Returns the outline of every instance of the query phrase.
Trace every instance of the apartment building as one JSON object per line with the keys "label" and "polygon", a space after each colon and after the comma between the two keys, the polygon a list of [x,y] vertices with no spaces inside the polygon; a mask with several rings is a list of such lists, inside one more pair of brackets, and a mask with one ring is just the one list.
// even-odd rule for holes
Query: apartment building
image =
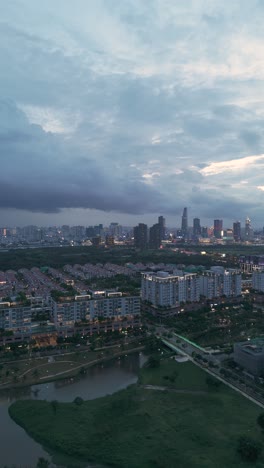
{"label": "apartment building", "polygon": [[264,271],[260,271],[262,270],[258,271],[253,271],[252,276],[252,288],[258,291],[263,292],[264,292]]}
{"label": "apartment building", "polygon": [[230,297],[236,297],[241,295],[242,283],[241,271],[234,269],[225,269],[222,267],[215,266],[217,267],[213,267],[209,270],[204,271],[200,277],[200,293],[208,299],[211,299],[223,296]]}
{"label": "apartment building", "polygon": [[29,333],[31,330],[31,317],[32,313],[31,306],[21,306],[17,304],[14,306],[9,302],[0,303],[0,329],[12,331],[15,333]]}
{"label": "apartment building", "polygon": [[81,296],[77,296],[71,300],[68,298],[62,298],[59,300],[52,300],[51,309],[52,318],[57,329],[64,327],[73,328],[77,323],[102,322],[110,319],[118,321],[122,321],[124,319],[129,319],[132,326],[134,317],[138,317],[140,313],[140,297],[134,296],[126,296],[119,292],[113,292],[101,291],[99,292],[94,292],[91,294]]}
{"label": "apartment building", "polygon": [[200,290],[198,278],[196,274],[186,274],[178,275],[170,274],[167,272],[159,271],[155,273],[152,272],[142,273],[142,285],[141,292],[143,301],[149,301],[153,306],[168,307],[178,307],[182,302],[184,303],[188,301],[192,302],[199,301],[200,297]]}

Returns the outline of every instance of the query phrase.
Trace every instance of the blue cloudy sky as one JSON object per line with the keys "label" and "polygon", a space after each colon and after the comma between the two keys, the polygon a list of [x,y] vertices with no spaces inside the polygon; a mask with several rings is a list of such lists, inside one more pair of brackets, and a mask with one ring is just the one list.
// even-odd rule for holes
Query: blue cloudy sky
{"label": "blue cloudy sky", "polygon": [[226,227],[234,220],[250,216],[254,226],[263,226],[264,178],[264,46],[264,2],[260,0],[65,0],[2,0],[0,7],[0,56],[1,60],[0,91],[0,225],[43,224],[89,224],[114,221],[132,225],[144,219],[149,223],[154,222],[158,214],[164,214],[171,226],[177,225],[184,206],[189,208],[190,217],[199,216],[206,225],[216,217],[224,218]]}

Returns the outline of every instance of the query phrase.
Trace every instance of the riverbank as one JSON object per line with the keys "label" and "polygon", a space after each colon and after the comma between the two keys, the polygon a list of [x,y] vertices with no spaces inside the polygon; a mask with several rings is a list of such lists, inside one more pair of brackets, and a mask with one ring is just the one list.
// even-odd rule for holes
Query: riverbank
{"label": "riverbank", "polygon": [[51,382],[84,374],[89,367],[106,362],[113,359],[137,352],[143,351],[145,346],[132,343],[122,349],[119,345],[103,350],[76,352],[71,354],[71,358],[67,355],[59,355],[52,359],[46,358],[31,360],[9,364],[2,368],[2,375],[8,372],[7,381],[0,383],[0,391],[16,388],[26,387],[39,384]]}
{"label": "riverbank", "polygon": [[[240,458],[236,451],[237,441],[240,436],[246,434],[263,443],[263,437],[255,422],[260,412],[257,407],[222,384],[219,388],[213,389],[208,385],[206,373],[189,362],[180,364],[172,360],[164,360],[159,368],[143,368],[140,372],[139,383],[115,394],[94,400],[76,403],[55,403],[44,401],[18,401],[9,407],[10,416],[31,435],[34,439],[50,449],[88,461],[116,467],[145,468],[178,466],[182,468],[222,468],[249,467]],[[259,461],[264,462],[263,455]],[[151,385],[159,388],[150,388]]]}

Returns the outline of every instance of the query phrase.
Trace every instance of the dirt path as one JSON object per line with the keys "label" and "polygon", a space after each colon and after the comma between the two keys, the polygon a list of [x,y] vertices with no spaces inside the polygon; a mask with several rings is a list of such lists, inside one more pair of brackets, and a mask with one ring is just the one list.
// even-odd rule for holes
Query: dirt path
{"label": "dirt path", "polygon": [[198,391],[200,390],[194,391],[196,390],[178,389],[172,388],[164,386],[148,385],[140,385],[141,388],[148,390],[164,391],[168,391],[180,394],[200,395],[208,395],[208,392],[204,391]]}

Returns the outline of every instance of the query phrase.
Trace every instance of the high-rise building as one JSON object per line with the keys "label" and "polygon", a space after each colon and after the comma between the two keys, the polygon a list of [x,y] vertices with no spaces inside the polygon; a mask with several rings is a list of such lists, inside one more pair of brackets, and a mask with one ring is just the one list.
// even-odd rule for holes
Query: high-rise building
{"label": "high-rise building", "polygon": [[157,249],[160,247],[161,243],[161,231],[160,224],[158,223],[152,226],[149,231],[149,247],[152,249]]}
{"label": "high-rise building", "polygon": [[165,218],[163,216],[159,216],[158,221],[158,222],[160,229],[160,236],[161,240],[164,240],[165,238]]}
{"label": "high-rise building", "polygon": [[143,250],[147,248],[148,238],[148,229],[147,225],[143,223],[139,223],[138,226],[134,227],[134,245],[135,247],[140,249]]}
{"label": "high-rise building", "polygon": [[110,235],[116,237],[120,237],[122,234],[122,226],[118,223],[116,222],[112,222],[109,227],[109,231]]}
{"label": "high-rise building", "polygon": [[264,292],[264,271],[262,270],[258,270],[260,271],[253,271],[252,276],[252,288],[258,291]]}
{"label": "high-rise building", "polygon": [[223,235],[223,220],[215,219],[214,222],[214,237],[218,239],[221,239]]}
{"label": "high-rise building", "polygon": [[202,295],[208,299],[212,299],[218,297],[224,296],[229,297],[236,297],[241,295],[241,273],[239,270],[231,269],[225,269],[219,266],[211,267],[211,269],[203,272],[203,273],[200,277],[200,290]]}
{"label": "high-rise building", "polygon": [[183,210],[182,220],[181,227],[182,236],[185,237],[189,236],[188,235],[188,217],[187,208],[186,206]]}
{"label": "high-rise building", "polygon": [[114,246],[115,244],[115,239],[113,235],[108,235],[110,234],[106,235],[105,241],[105,245],[108,246]]}
{"label": "high-rise building", "polygon": [[204,238],[208,238],[208,228],[206,227],[202,227],[201,230],[201,236]]}
{"label": "high-rise building", "polygon": [[245,240],[251,240],[252,236],[252,231],[251,222],[249,218],[247,217],[245,221]]}
{"label": "high-rise building", "polygon": [[102,240],[101,236],[98,235],[92,238],[92,245],[96,247],[99,247],[101,244]]}
{"label": "high-rise building", "polygon": [[141,292],[143,301],[145,300],[151,302],[154,306],[173,307],[179,306],[181,302],[188,302],[186,301],[195,302],[200,300],[200,280],[196,274],[176,275],[172,275],[167,272],[160,271],[156,273],[142,273],[142,287]]}
{"label": "high-rise building", "polygon": [[198,218],[194,218],[193,221],[193,236],[196,238],[200,236],[201,234],[201,230],[200,219]]}
{"label": "high-rise building", "polygon": [[233,235],[235,242],[237,242],[241,241],[241,225],[240,221],[237,221],[233,223]]}

